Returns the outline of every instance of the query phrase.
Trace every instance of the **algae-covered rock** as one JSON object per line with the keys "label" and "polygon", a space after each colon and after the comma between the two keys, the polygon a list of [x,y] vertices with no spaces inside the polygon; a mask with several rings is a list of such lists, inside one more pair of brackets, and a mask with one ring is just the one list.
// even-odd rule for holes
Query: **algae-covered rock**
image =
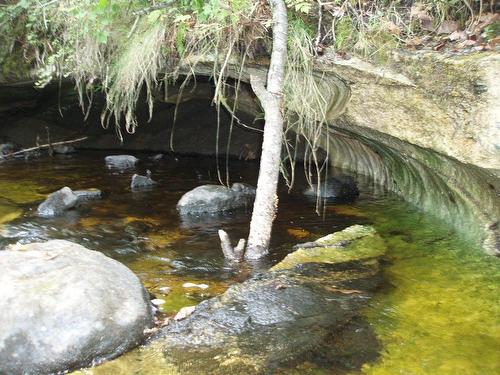
{"label": "algae-covered rock", "polygon": [[354,225],[339,232],[332,233],[313,242],[298,245],[298,250],[288,255],[279,263],[272,268],[272,270],[289,269],[299,264],[310,263],[334,263],[378,257],[384,254],[386,250],[386,246],[384,240],[378,235],[373,227],[369,226]]}

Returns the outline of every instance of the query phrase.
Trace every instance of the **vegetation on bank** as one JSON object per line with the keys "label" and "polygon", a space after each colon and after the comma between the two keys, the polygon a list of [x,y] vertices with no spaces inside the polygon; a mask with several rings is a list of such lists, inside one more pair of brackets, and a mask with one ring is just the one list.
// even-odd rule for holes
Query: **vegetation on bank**
{"label": "vegetation on bank", "polygon": [[[0,80],[19,69],[32,68],[39,87],[62,78],[75,80],[82,108],[89,109],[95,92],[104,92],[107,102],[102,114],[103,125],[115,124],[120,136],[122,129],[132,133],[137,125],[135,110],[140,95],[145,91],[152,114],[153,90],[166,83],[191,77],[197,63],[210,61],[215,89],[214,102],[218,109],[235,112],[236,102],[228,100],[238,88],[239,80],[228,80],[229,69],[240,68],[237,79],[249,61],[267,62],[271,51],[271,11],[267,1],[261,0],[31,0],[7,0],[0,9]],[[343,57],[349,54],[357,54],[367,58],[381,57],[394,47],[419,48],[426,46],[437,49],[448,43],[455,48],[496,48],[500,26],[493,2],[468,0],[339,0],[329,1],[305,0],[285,0],[289,12],[288,59],[285,83],[285,115],[287,127],[306,138],[311,155],[320,147],[328,104],[318,80],[313,74],[315,60],[325,54]],[[292,171],[294,163],[293,146],[286,148]],[[311,156],[311,162],[318,170],[323,166]],[[293,174],[286,175],[293,184]]]}

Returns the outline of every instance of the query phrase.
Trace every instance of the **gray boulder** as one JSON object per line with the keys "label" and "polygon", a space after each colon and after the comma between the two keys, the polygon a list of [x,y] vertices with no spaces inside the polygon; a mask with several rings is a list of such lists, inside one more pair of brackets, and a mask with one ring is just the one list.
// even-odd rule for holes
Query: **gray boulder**
{"label": "gray boulder", "polygon": [[[331,177],[321,183],[319,196],[322,198],[332,199],[346,201],[354,201],[359,195],[359,190],[356,182],[351,176],[345,175],[339,175],[337,176]],[[312,184],[312,186],[305,190],[304,194],[308,196],[312,196],[316,197],[317,193],[317,184]]]}
{"label": "gray boulder", "polygon": [[105,159],[106,166],[109,168],[123,169],[132,168],[136,165],[139,159],[131,155],[114,155],[110,156],[106,156]]}
{"label": "gray boulder", "polygon": [[89,189],[72,191],[69,187],[65,187],[57,191],[48,195],[47,199],[38,206],[37,212],[38,216],[45,217],[51,217],[59,215],[68,210],[77,206],[77,204],[87,201],[101,199],[102,195],[101,190],[93,188]]}
{"label": "gray boulder", "polygon": [[138,278],[124,265],[97,252],[64,240],[53,240],[49,242],[10,247],[0,252],[0,309],[0,374],[42,374],[57,373],[95,364],[114,357],[139,344],[144,339],[144,330],[152,326],[152,316],[148,295]]}
{"label": "gray boulder", "polygon": [[251,205],[255,196],[255,188],[249,185],[241,183],[234,183],[231,188],[218,185],[202,185],[184,194],[179,201],[177,205],[178,211],[182,214],[191,214],[214,213],[228,211],[243,207],[247,207]]}
{"label": "gray boulder", "polygon": [[292,269],[271,272],[253,277],[241,284],[230,287],[223,295],[201,302],[190,316],[184,320],[165,326],[157,337],[168,363],[176,364],[180,373],[191,374],[201,373],[208,374],[242,373],[249,374],[272,373],[270,366],[285,364],[327,344],[353,319],[360,315],[360,311],[367,303],[380,283],[381,277],[377,263],[370,260],[328,264],[311,263],[299,265]]}
{"label": "gray boulder", "polygon": [[157,183],[155,181],[151,179],[151,171],[147,169],[146,176],[135,174],[132,176],[131,185],[130,185],[133,190],[135,189],[139,189],[153,186],[153,185]]}
{"label": "gray boulder", "polygon": [[38,206],[37,211],[38,216],[47,217],[51,217],[56,216],[61,214],[65,211],[71,208],[75,207],[78,201],[78,197],[74,193],[69,187],[65,187],[55,192],[50,194],[45,201]]}

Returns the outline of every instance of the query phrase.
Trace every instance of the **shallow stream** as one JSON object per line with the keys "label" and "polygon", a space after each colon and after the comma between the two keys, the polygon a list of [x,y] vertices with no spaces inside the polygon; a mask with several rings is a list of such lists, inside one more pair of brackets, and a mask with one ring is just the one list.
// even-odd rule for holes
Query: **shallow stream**
{"label": "shallow stream", "polygon": [[[249,212],[192,220],[180,220],[174,206],[183,193],[199,185],[217,182],[217,170],[213,158],[175,158],[168,155],[158,161],[151,160],[147,154],[137,155],[141,160],[136,169],[123,172],[107,169],[104,164],[104,153],[84,152],[75,155],[27,160],[4,161],[0,165],[0,247],[17,242],[32,242],[58,238],[76,242],[121,261],[135,272],[154,296],[166,300],[161,312],[168,314],[223,292],[230,284],[245,280],[255,269],[246,266],[236,269],[225,263],[220,251],[217,230],[222,227],[235,239],[247,236]],[[361,182],[361,197],[353,204],[327,204],[321,217],[315,214],[315,201],[307,200],[301,193],[305,185],[300,180],[291,194],[282,186],[278,216],[273,232],[272,255],[262,268],[272,265],[284,257],[295,243],[308,241],[355,224],[372,224],[385,239],[388,249],[385,258],[385,286],[370,303],[364,314],[376,333],[382,348],[377,360],[358,369],[340,370],[329,363],[311,360],[283,370],[283,373],[310,374],[371,374],[382,375],[453,374],[500,374],[500,260],[485,254],[478,248],[464,240],[448,226],[419,211],[399,198],[366,182]],[[109,363],[83,372],[92,374],[176,374],[153,347],[136,349]],[[42,219],[35,216],[36,206],[49,193],[65,186],[75,189],[98,188],[105,192],[104,199],[90,202],[58,218]],[[230,162],[230,175],[233,182],[242,181],[255,184],[259,165],[253,163]],[[132,172],[143,174],[149,168],[158,184],[150,190],[133,192],[129,187]],[[187,282],[208,284],[208,289],[182,287]],[[170,294],[163,293],[162,287],[170,287]]]}

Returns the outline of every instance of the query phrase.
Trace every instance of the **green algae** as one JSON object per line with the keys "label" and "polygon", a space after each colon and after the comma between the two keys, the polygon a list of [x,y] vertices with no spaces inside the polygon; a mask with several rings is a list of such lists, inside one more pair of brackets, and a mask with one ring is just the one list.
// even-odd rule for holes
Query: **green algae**
{"label": "green algae", "polygon": [[387,240],[388,250],[386,256],[390,263],[384,274],[392,287],[374,299],[366,314],[384,348],[379,361],[364,366],[363,373],[371,375],[391,375],[395,374],[420,375],[428,374],[451,375],[459,374],[476,375],[500,374],[500,358],[497,351],[500,346],[500,306],[498,298],[500,294],[500,263],[498,259],[487,255],[452,232],[446,225],[412,210],[407,206],[400,204],[391,207],[376,205],[367,207],[376,228]]}
{"label": "green algae", "polygon": [[28,180],[4,180],[6,179],[0,181],[0,197],[7,199],[17,204],[25,204],[34,202],[39,201],[45,199],[46,194],[40,194],[40,185],[35,183]]}
{"label": "green algae", "polygon": [[272,270],[289,269],[299,264],[316,262],[319,263],[333,263],[371,258],[379,257],[385,253],[386,247],[383,239],[378,235],[373,227],[358,225],[354,225],[341,231],[330,234],[313,242],[319,246],[310,248],[300,248],[294,252],[289,254],[279,263],[272,267]]}
{"label": "green algae", "polygon": [[22,210],[16,205],[4,199],[0,198],[0,225],[4,224],[17,218],[22,215]]}

